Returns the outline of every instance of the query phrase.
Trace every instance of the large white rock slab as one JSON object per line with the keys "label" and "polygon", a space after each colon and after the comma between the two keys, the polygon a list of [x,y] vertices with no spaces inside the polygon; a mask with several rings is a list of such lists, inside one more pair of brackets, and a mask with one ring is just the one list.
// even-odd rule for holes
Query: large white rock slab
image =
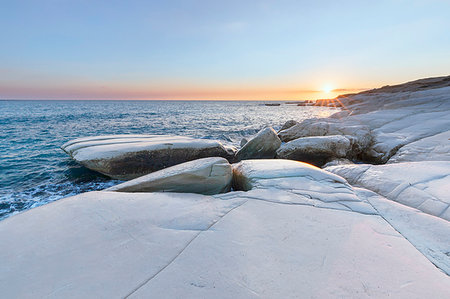
{"label": "large white rock slab", "polygon": [[331,160],[348,157],[352,154],[352,143],[347,137],[340,135],[331,135],[329,136],[320,136],[304,137],[293,140],[283,144],[281,146],[277,151],[277,158],[295,160],[309,163],[320,166]]}
{"label": "large white rock slab", "polygon": [[[246,192],[233,192],[211,196],[175,193],[144,193],[92,192],[65,199],[11,217],[0,222],[0,286],[4,298],[109,298],[130,296],[141,298],[246,298],[250,297],[279,298],[319,297],[324,298],[359,298],[363,296],[405,298],[448,298],[450,290],[450,280],[379,216],[351,210],[341,211],[331,206],[323,208],[308,206],[298,198],[304,197],[280,188],[284,195],[280,198],[272,192],[274,188],[256,188]],[[327,184],[334,175],[319,171],[307,174]],[[261,165],[257,171],[263,171],[268,165]],[[411,231],[419,239],[423,239],[421,235]],[[437,243],[427,248],[436,249]],[[249,197],[245,195],[257,190]]]}
{"label": "large white rock slab", "polygon": [[359,196],[364,196],[383,218],[387,221],[400,233],[431,261],[448,275],[450,275],[450,222],[441,218],[430,215],[421,211],[387,199],[373,192],[366,189],[355,188]]}
{"label": "large white rock slab", "polygon": [[376,214],[376,212],[370,204],[363,198],[359,197],[345,179],[341,177],[306,163],[290,160],[276,159],[274,160],[246,160],[239,163],[233,164],[233,186],[235,190],[240,190],[247,191],[239,196],[250,198],[266,200],[271,202],[309,205],[319,207],[352,211],[367,214]]}
{"label": "large white rock slab", "polygon": [[423,162],[407,162],[382,165],[376,165],[360,164],[331,166],[325,169],[346,178],[353,185],[359,186],[373,191],[389,199],[420,210],[431,215],[437,216],[450,221],[450,161],[425,161]]}
{"label": "large white rock slab", "polygon": [[311,180],[334,183],[338,183],[343,185],[347,184],[346,180],[339,176],[328,172],[309,164],[292,160],[278,159],[255,159],[242,161],[233,165],[233,185],[237,191],[238,190],[248,191],[254,188],[263,188],[268,186],[265,183],[269,180],[279,179],[298,178],[303,177]]}
{"label": "large white rock slab", "polygon": [[[396,109],[396,116],[399,118],[390,119],[388,123],[373,130],[374,140],[372,147],[373,152],[372,156],[382,163],[387,162],[391,156],[393,156],[399,148],[422,139],[448,131],[450,124],[450,119],[449,115],[450,109],[441,111],[423,111],[419,109],[411,111],[408,109]],[[384,111],[378,111],[375,113],[380,118],[384,118]],[[419,161],[419,157],[414,161]],[[450,95],[448,100],[450,103]]]}
{"label": "large white rock slab", "polygon": [[450,294],[450,279],[433,265],[405,239],[379,216],[367,216],[356,213],[294,205],[269,203],[250,199],[243,205],[227,214],[207,231],[200,234],[175,261],[132,294],[131,298],[163,297],[168,298],[370,298],[447,298]]}
{"label": "large white rock slab", "polygon": [[408,162],[413,161],[450,161],[450,130],[439,134],[424,138],[414,142],[408,144],[400,148],[396,153],[396,154],[389,159],[388,163]]}
{"label": "large white rock slab", "polygon": [[273,128],[269,127],[258,132],[256,135],[243,145],[243,146],[236,154],[236,159],[237,161],[249,159],[255,159],[274,158],[276,154],[276,150],[280,147],[281,141],[278,137],[276,132]]}
{"label": "large white rock slab", "polygon": [[203,195],[168,193],[123,193],[102,191],[85,193],[30,210],[0,221],[0,282],[1,298],[123,298],[147,279],[160,271],[175,258],[201,231],[206,230],[223,215],[243,202],[242,200],[220,200]]}
{"label": "large white rock slab", "polygon": [[100,136],[81,138],[69,141],[61,147],[66,152],[75,160],[86,167],[99,172],[113,178],[124,180],[128,180],[171,166],[196,159],[208,157],[219,157],[230,158],[235,154],[231,149],[222,145],[219,141],[202,139],[196,139],[188,137],[163,135],[109,135],[105,136]]}
{"label": "large white rock slab", "polygon": [[157,171],[112,187],[107,189],[108,191],[131,192],[171,192],[194,193],[209,195],[227,192],[230,191],[232,178],[232,167],[225,158],[215,157],[210,158],[205,158],[183,163]]}

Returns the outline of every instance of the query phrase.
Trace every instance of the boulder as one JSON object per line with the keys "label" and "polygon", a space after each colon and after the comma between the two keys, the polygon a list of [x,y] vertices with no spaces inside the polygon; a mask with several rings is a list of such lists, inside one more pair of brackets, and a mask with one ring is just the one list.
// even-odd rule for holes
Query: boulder
{"label": "boulder", "polygon": [[187,162],[163,169],[112,187],[106,191],[131,192],[168,192],[191,193],[196,193],[200,194],[211,195],[230,191],[232,176],[232,170],[231,166],[226,159],[219,157],[214,157],[210,158],[205,158]]}
{"label": "boulder", "polygon": [[236,154],[236,160],[238,161],[248,159],[255,159],[274,158],[276,154],[276,150],[280,147],[281,141],[278,137],[276,132],[273,128],[269,127],[260,131],[241,148]]}
{"label": "boulder", "polygon": [[240,146],[242,147],[249,141],[245,138],[242,138],[240,142]]}
{"label": "boulder", "polygon": [[281,128],[279,131],[279,132],[287,129],[297,124],[298,124],[298,122],[294,120],[288,120]]}
{"label": "boulder", "polygon": [[315,136],[346,135],[351,136],[355,141],[355,145],[362,149],[364,149],[371,145],[372,139],[370,130],[368,126],[352,123],[343,122],[333,119],[308,119],[304,121],[279,132],[278,135],[283,142],[288,142],[303,137]]}
{"label": "boulder", "polygon": [[96,171],[115,179],[127,180],[142,176],[152,172],[185,162],[207,157],[217,157],[232,158],[234,154],[230,148],[226,148],[219,141],[202,139],[196,139],[188,137],[164,135],[110,135],[106,136],[99,136],[75,139],[64,144],[61,148],[78,162],[89,169]]}
{"label": "boulder", "polygon": [[351,142],[347,137],[339,135],[333,135],[329,136],[319,136],[299,138],[284,144],[277,150],[277,158],[301,161],[313,164],[317,166],[321,166],[332,159],[340,158],[344,158],[351,155],[352,146]]}

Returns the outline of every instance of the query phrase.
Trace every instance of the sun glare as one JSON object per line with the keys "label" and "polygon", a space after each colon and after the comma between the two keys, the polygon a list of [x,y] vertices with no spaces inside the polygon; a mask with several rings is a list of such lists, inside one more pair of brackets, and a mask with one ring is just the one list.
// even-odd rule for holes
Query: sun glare
{"label": "sun glare", "polygon": [[322,91],[326,93],[330,93],[333,89],[330,85],[327,85],[323,87],[322,90]]}

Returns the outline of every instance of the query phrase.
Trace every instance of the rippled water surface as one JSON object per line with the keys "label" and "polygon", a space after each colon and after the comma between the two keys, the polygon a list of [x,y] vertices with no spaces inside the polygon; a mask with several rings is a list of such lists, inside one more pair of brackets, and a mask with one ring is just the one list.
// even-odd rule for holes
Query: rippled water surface
{"label": "rippled water surface", "polygon": [[117,182],[85,168],[72,161],[59,147],[68,140],[79,137],[109,134],[175,134],[210,139],[218,139],[228,144],[238,145],[242,137],[250,136],[265,126],[271,125],[276,129],[289,119],[300,120],[313,117],[325,117],[335,112],[336,109],[321,107],[298,107],[294,105],[282,104],[278,106],[265,106],[263,102],[140,101],[0,101],[0,219],[17,212],[65,197],[83,192],[102,189],[117,183]]}

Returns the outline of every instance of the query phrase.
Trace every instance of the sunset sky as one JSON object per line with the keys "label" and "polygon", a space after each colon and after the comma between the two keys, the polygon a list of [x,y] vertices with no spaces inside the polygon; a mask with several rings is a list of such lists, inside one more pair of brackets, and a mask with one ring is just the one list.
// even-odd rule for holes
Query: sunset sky
{"label": "sunset sky", "polygon": [[110,1],[74,0],[10,1],[0,0],[0,99],[110,99],[293,100],[327,98],[340,94],[427,77],[450,75],[450,1],[441,0],[337,1],[195,1]]}

